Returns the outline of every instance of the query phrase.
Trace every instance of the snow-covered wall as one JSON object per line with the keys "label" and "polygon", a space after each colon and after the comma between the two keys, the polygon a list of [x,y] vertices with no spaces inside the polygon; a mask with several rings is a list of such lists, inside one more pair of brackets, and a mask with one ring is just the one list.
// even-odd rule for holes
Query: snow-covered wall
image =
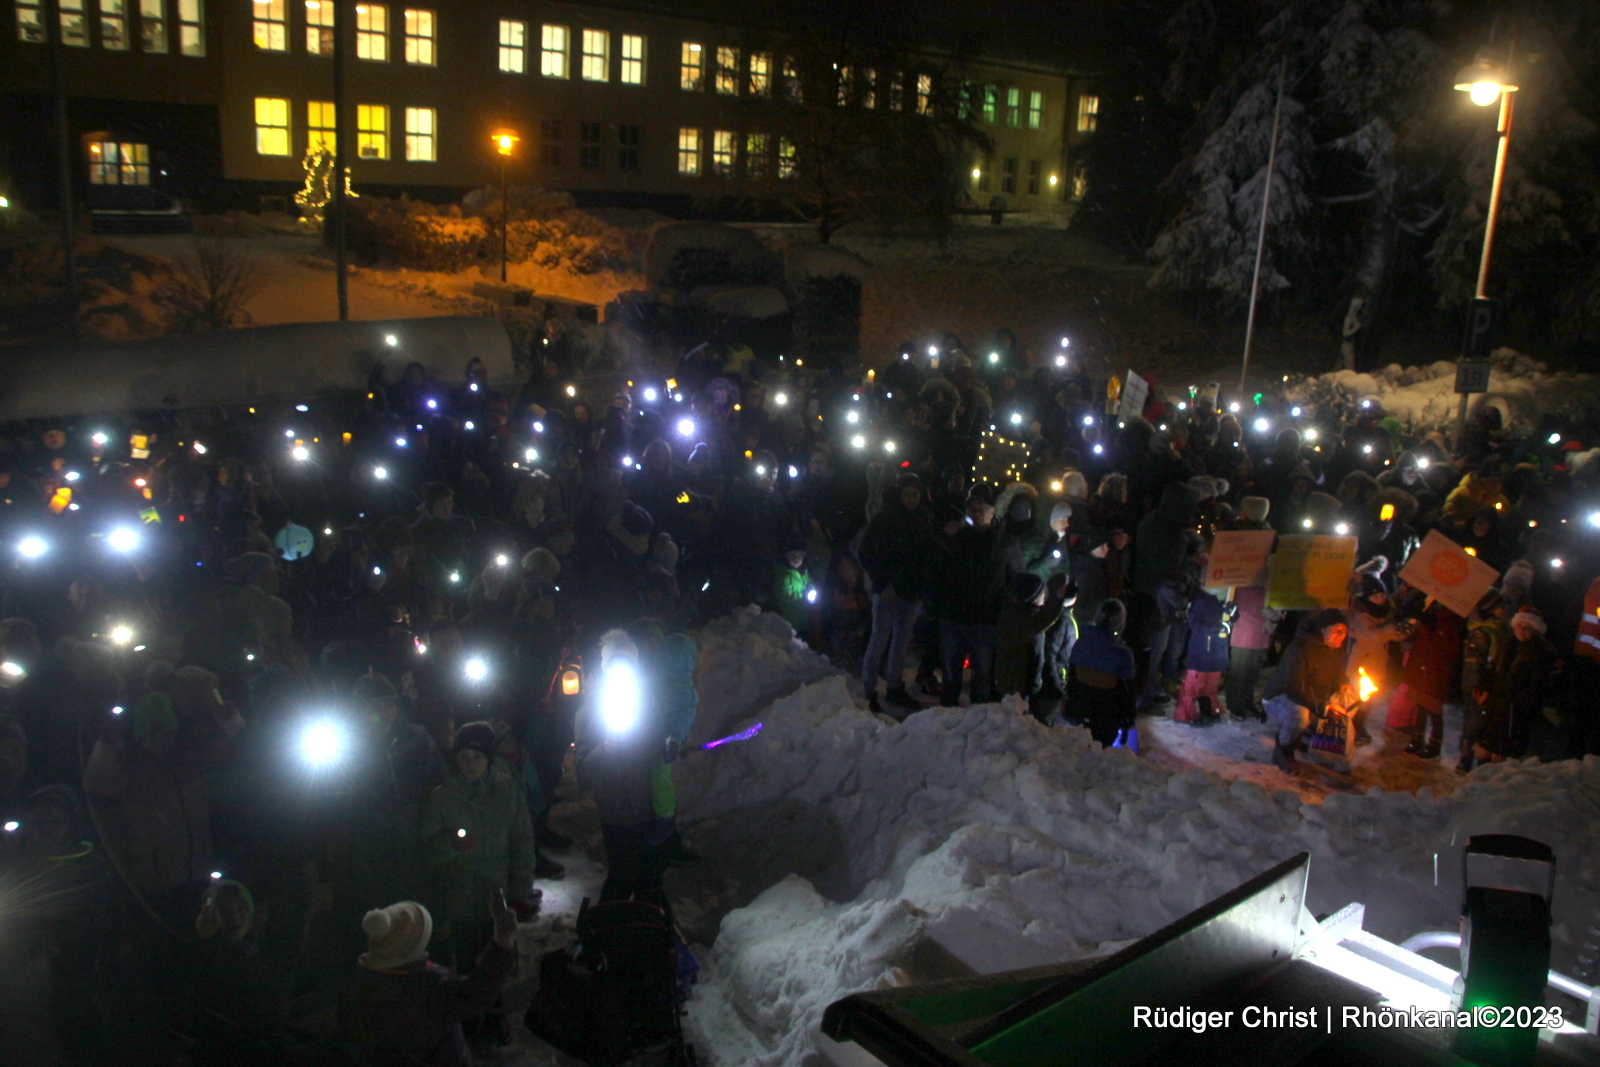
{"label": "snow-covered wall", "polygon": [[484,361],[492,385],[511,384],[514,373],[510,340],[502,324],[490,318],[432,317],[409,319],[279,325],[139,341],[25,345],[6,349],[6,374],[0,378],[0,422],[135,410],[174,409],[267,402],[365,390],[371,368],[380,361],[386,368],[386,381],[397,381],[407,362],[418,361],[442,381],[460,382],[469,359],[475,356]]}
{"label": "snow-covered wall", "polygon": [[[787,877],[724,918],[691,1009],[691,1025],[723,1062],[797,1066],[809,1052],[822,1008],[847,992],[907,980],[928,940],[976,971],[990,972],[1097,954],[1154,931],[1292,854],[1313,853],[1308,908],[1322,914],[1357,899],[1367,905],[1367,929],[1397,939],[1424,929],[1454,928],[1460,913],[1460,849],[1473,833],[1520,832],[1552,845],[1561,865],[1555,904],[1556,967],[1564,967],[1600,901],[1600,760],[1505,764],[1478,769],[1450,798],[1372,791],[1305,805],[1297,794],[1198,772],[1177,773],[1121,750],[1102,750],[1081,730],[1050,730],[1010,705],[927,710],[898,725],[863,709],[840,674],[816,675],[818,658],[797,644],[778,617],[747,612],[722,621],[702,635],[701,710],[716,719],[716,737],[737,726],[736,708],[766,724],[757,737],[693,756],[678,765],[679,821],[690,829],[758,809],[810,811],[814,827],[810,847],[774,839],[793,869],[813,871],[813,881]],[[738,851],[713,856],[716,863],[772,872],[760,835],[748,835]],[[787,693],[764,708],[756,693]]]}

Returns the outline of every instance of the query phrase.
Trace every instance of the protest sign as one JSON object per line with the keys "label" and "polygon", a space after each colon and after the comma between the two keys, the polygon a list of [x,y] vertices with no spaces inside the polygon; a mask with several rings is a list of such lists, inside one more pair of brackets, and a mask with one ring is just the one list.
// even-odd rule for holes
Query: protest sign
{"label": "protest sign", "polygon": [[1499,576],[1497,570],[1467,552],[1437,530],[1431,530],[1399,574],[1401,579],[1434,599],[1459,616],[1466,617]]}
{"label": "protest sign", "polygon": [[1217,533],[1212,545],[1204,585],[1209,588],[1232,586],[1263,586],[1267,584],[1267,562],[1277,535],[1271,530],[1251,531],[1226,531]]}
{"label": "protest sign", "polygon": [[1289,610],[1311,610],[1329,607],[1345,607],[1348,601],[1348,582],[1355,563],[1358,541],[1356,537],[1308,534],[1282,536],[1270,561],[1266,602],[1268,607]]}

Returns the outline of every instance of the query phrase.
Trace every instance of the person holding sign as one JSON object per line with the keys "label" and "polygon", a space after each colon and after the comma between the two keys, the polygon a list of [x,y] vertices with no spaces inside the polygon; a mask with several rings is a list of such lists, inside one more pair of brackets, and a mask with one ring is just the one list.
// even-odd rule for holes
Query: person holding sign
{"label": "person holding sign", "polygon": [[1296,755],[1301,739],[1314,720],[1331,715],[1348,716],[1356,701],[1356,695],[1344,678],[1344,645],[1349,632],[1345,612],[1336,608],[1326,608],[1308,617],[1288,648],[1264,691],[1264,711],[1277,728],[1277,742],[1272,762],[1290,776],[1297,773]]}

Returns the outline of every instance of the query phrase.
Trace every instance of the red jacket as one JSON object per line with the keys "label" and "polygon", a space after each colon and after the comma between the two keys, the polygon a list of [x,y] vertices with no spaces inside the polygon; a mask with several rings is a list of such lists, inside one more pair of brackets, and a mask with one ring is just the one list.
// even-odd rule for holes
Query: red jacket
{"label": "red jacket", "polygon": [[1453,682],[1461,659],[1464,630],[1463,619],[1436,603],[1421,617],[1414,642],[1405,662],[1403,680],[1419,704],[1431,711],[1440,711]]}

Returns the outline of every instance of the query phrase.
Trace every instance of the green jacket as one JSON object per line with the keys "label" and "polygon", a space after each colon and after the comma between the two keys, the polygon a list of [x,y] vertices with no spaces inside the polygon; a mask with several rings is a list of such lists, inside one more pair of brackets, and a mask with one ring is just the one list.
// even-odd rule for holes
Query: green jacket
{"label": "green jacket", "polygon": [[435,900],[443,907],[441,918],[478,919],[485,913],[492,890],[504,888],[507,901],[526,900],[530,893],[535,863],[534,832],[523,787],[498,759],[480,780],[470,783],[453,767],[447,771],[444,784],[435,788],[425,804],[420,825],[421,842],[435,883]]}

